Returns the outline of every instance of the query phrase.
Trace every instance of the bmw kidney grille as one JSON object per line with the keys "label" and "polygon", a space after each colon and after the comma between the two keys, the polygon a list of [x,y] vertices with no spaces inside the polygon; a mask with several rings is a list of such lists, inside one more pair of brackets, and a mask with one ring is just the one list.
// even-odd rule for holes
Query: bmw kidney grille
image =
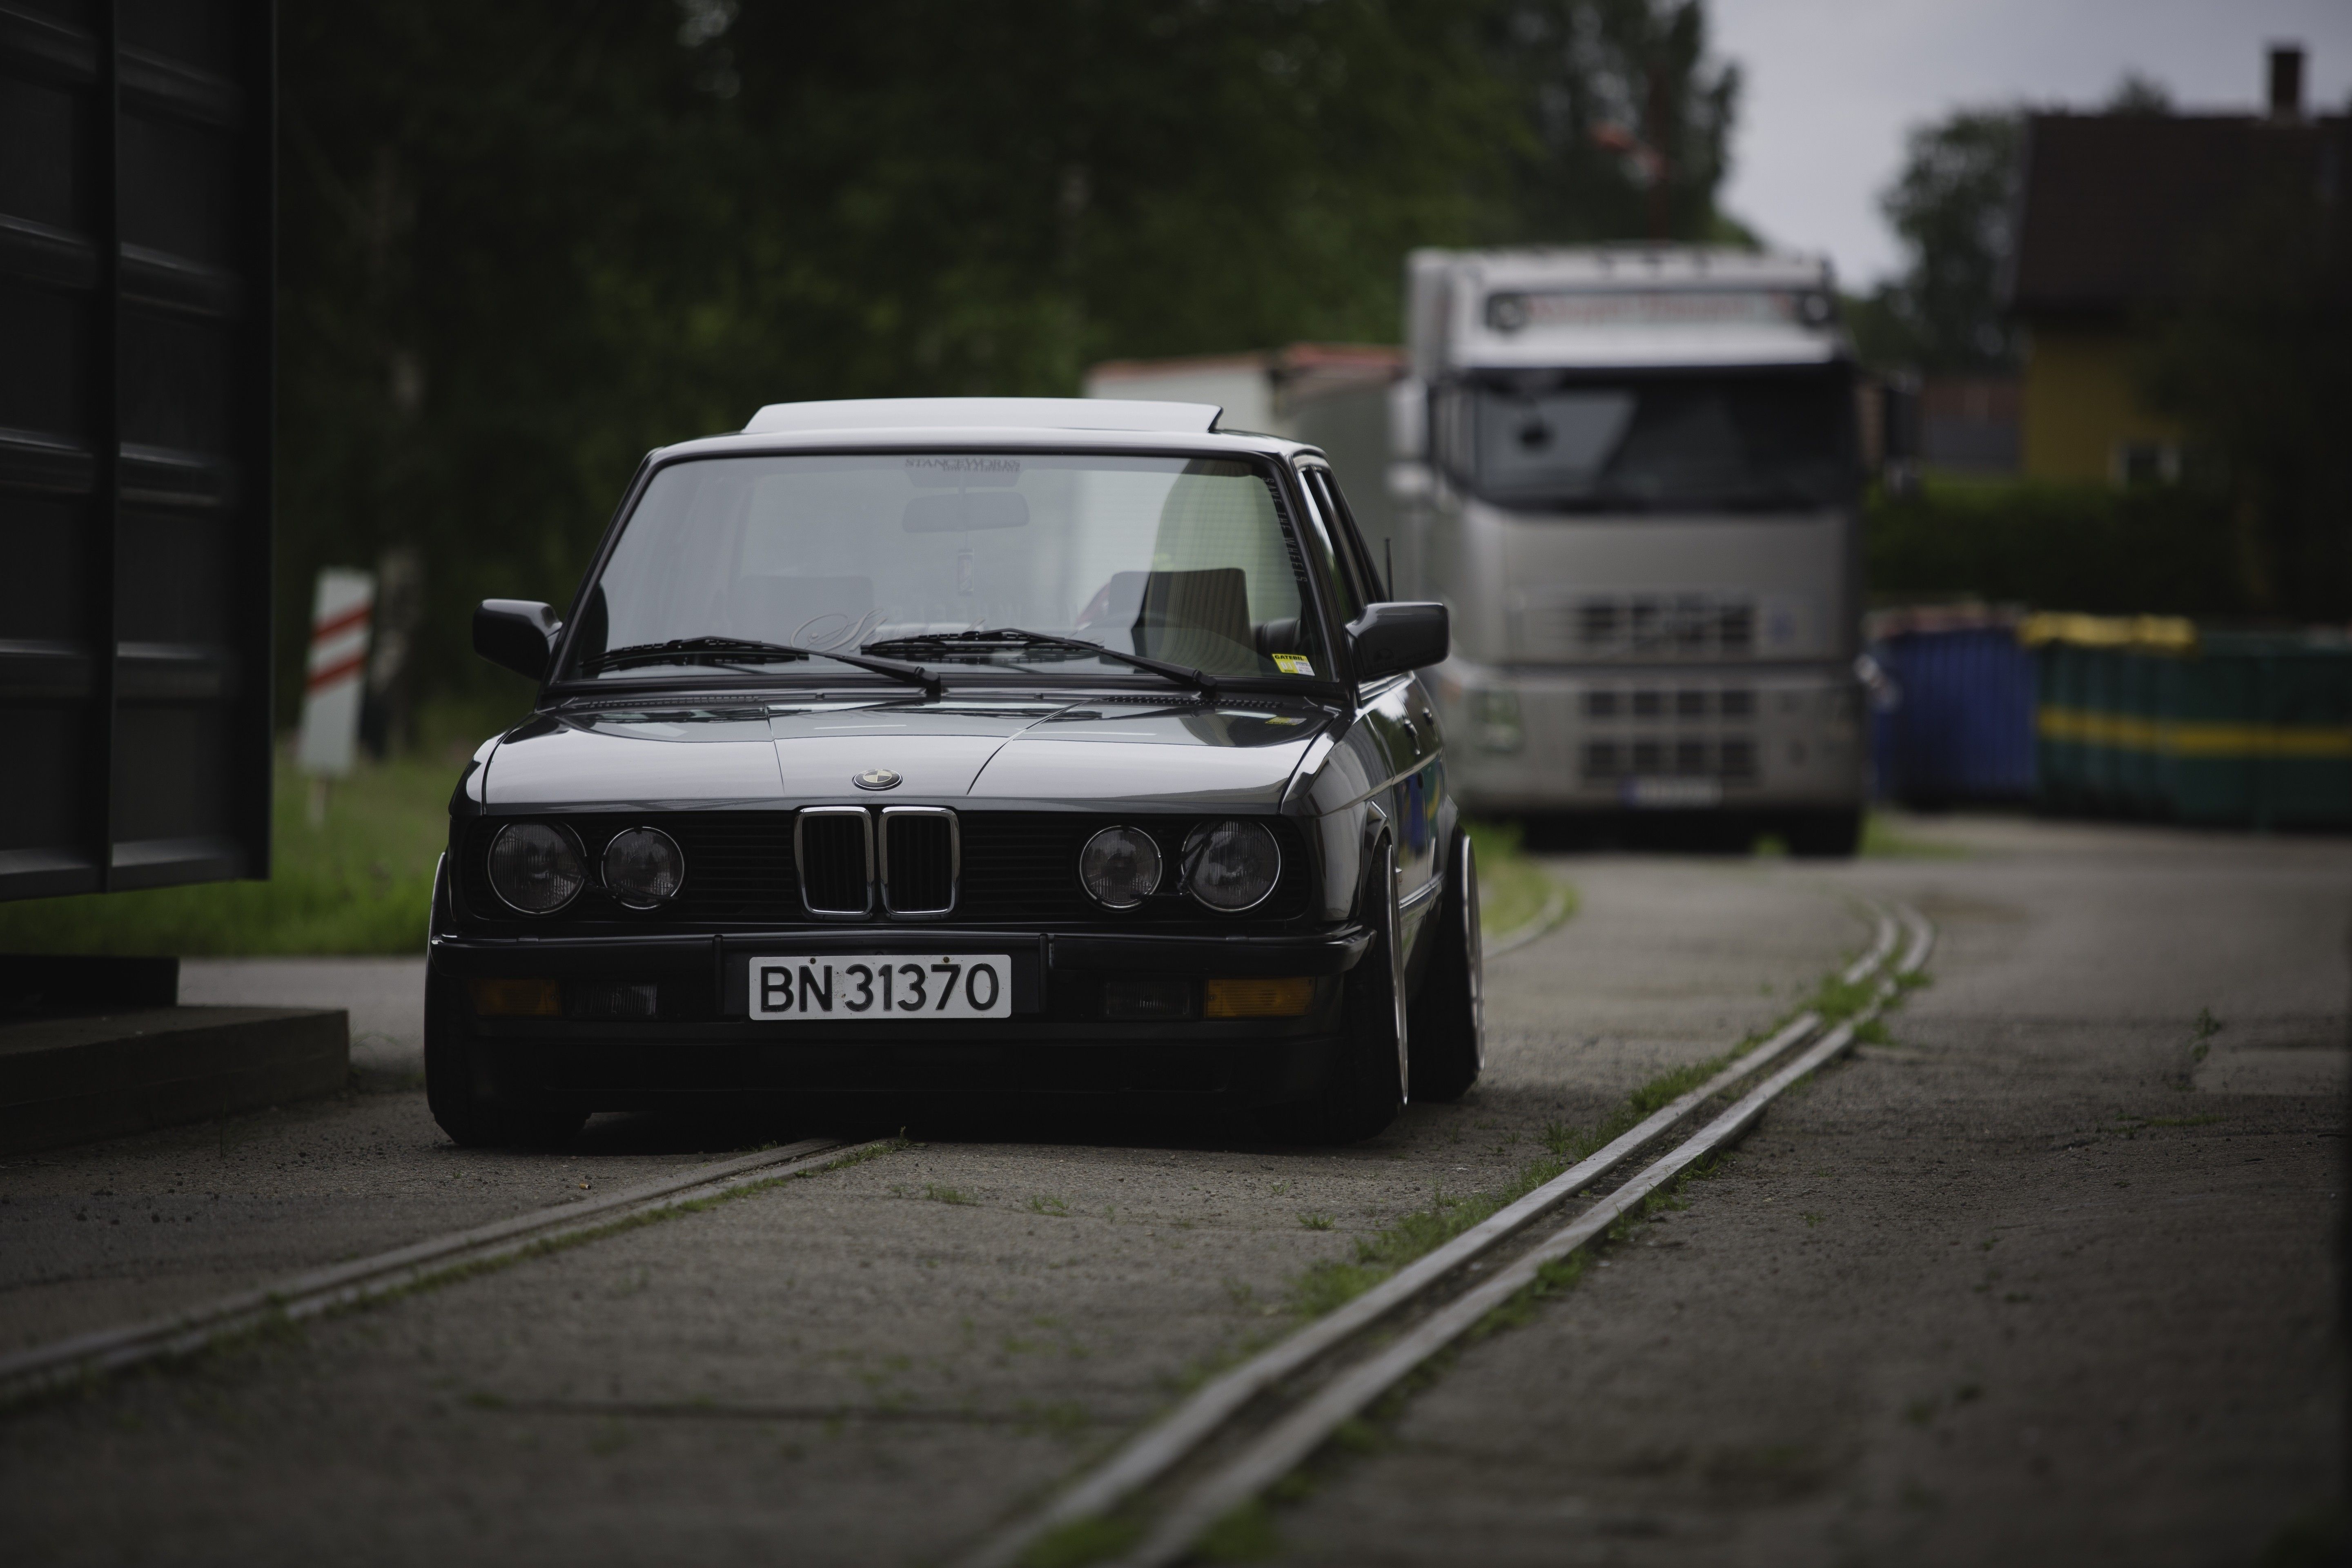
{"label": "bmw kidney grille", "polygon": [[813,807],[803,810],[796,820],[794,847],[803,901],[811,914],[841,918],[860,918],[872,912],[875,862],[871,818],[862,807]]}
{"label": "bmw kidney grille", "polygon": [[882,903],[891,913],[902,915],[946,914],[954,908],[960,867],[958,823],[954,814],[943,807],[889,807],[882,812]]}

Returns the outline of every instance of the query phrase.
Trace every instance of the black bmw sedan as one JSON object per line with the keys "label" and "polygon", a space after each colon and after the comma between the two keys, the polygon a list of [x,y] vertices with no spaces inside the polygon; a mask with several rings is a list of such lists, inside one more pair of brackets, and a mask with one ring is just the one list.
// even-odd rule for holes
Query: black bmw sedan
{"label": "black bmw sedan", "polygon": [[1447,652],[1445,607],[1391,601],[1321,452],[1276,437],[1220,430],[1211,405],[1058,399],[935,399],[772,405],[740,433],[657,449],[640,467],[571,607],[492,599],[476,614],[477,650],[541,683],[532,716],[479,748],[457,787],[431,921],[425,1057],[432,1112],[461,1144],[561,1139],[595,1110],[760,1095],[1144,1098],[1258,1110],[1276,1137],[1350,1142],[1380,1131],[1409,1097],[1459,1097],[1482,1068],[1476,868],[1447,790],[1443,742],[1418,671]]}

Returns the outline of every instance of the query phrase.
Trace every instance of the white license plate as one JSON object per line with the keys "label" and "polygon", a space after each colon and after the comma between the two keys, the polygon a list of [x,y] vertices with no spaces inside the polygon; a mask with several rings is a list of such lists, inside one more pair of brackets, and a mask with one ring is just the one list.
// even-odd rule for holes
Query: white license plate
{"label": "white license plate", "polygon": [[752,958],[749,964],[749,1016],[754,1020],[848,1020],[887,1017],[972,1018],[1011,1016],[1010,957],[1001,954],[958,954],[940,956],[897,955]]}
{"label": "white license plate", "polygon": [[1724,795],[1719,781],[1704,778],[1638,777],[1622,781],[1620,796],[1626,806],[1642,809],[1704,809],[1720,805]]}

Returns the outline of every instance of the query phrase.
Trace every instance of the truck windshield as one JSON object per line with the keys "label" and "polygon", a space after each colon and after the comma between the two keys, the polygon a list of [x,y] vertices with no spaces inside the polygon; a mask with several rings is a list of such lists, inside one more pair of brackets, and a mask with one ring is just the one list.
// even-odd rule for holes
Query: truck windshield
{"label": "truck windshield", "polygon": [[1849,501],[1855,484],[1851,383],[1842,367],[1798,371],[1685,373],[1610,377],[1520,373],[1475,384],[1455,397],[1454,417],[1470,427],[1453,432],[1455,464],[1483,499],[1516,508],[1573,510],[1814,509]]}
{"label": "truck windshield", "polygon": [[[853,670],[996,667],[1158,680],[1322,675],[1306,633],[1298,574],[1266,474],[1245,461],[1179,458],[970,452],[716,458],[677,462],[658,471],[629,517],[583,607],[562,676],[598,680],[740,673],[837,680]],[[1088,644],[1130,658],[1097,656]]]}

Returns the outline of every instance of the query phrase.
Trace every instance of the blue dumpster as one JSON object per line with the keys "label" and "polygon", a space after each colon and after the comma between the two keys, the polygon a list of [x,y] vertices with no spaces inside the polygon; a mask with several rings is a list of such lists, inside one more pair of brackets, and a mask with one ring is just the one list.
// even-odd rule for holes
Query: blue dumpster
{"label": "blue dumpster", "polygon": [[1893,687],[1875,716],[1874,747],[1879,795],[1917,807],[1936,808],[1966,802],[2024,801],[2035,795],[2037,670],[2033,655],[2018,644],[2014,615],[1975,608],[1884,612],[1873,617],[1871,653]]}

